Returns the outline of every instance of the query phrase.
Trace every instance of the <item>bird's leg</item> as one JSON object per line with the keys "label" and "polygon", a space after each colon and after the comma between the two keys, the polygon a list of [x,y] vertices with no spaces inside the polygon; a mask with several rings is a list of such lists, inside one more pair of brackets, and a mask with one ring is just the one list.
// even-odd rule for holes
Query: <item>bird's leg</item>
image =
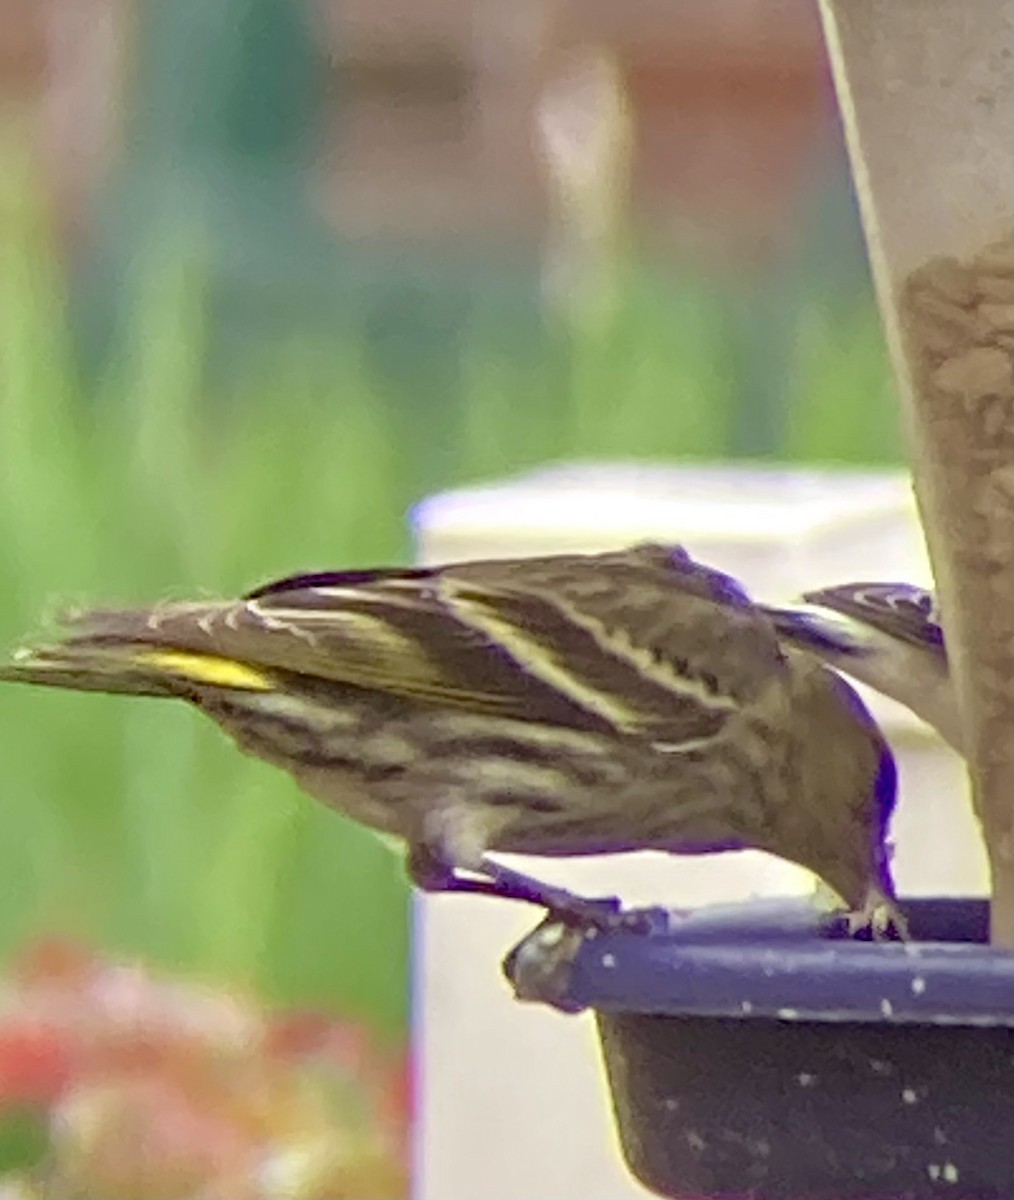
{"label": "bird's leg", "polygon": [[580,896],[566,889],[545,883],[500,864],[485,856],[481,860],[481,866],[476,873],[486,877],[475,878],[465,875],[430,846],[417,843],[410,848],[407,860],[408,872],[414,884],[426,891],[489,895],[529,903],[547,909],[551,916],[565,924],[584,926],[601,930],[626,929],[640,927],[636,917],[622,912],[618,898],[589,898]]}
{"label": "bird's leg", "polygon": [[492,895],[502,894],[491,880],[477,879],[462,875],[457,869],[426,844],[416,843],[409,846],[406,858],[406,869],[412,883],[422,891],[433,893],[462,893]]}
{"label": "bird's leg", "polygon": [[546,908],[551,916],[565,924],[586,926],[603,930],[624,928],[626,919],[617,897],[592,898],[580,896],[566,889],[537,880],[525,874],[504,866],[484,856],[482,870],[496,886],[499,895]]}

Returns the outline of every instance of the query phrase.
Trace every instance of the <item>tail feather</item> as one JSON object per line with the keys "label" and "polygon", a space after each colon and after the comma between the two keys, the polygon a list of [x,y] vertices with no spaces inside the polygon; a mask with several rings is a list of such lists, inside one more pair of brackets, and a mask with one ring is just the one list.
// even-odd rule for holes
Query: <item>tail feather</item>
{"label": "tail feather", "polygon": [[213,647],[205,626],[208,620],[232,606],[226,602],[205,601],[192,603],[170,602],[154,607],[129,609],[113,608],[76,609],[60,614],[61,646],[101,646],[130,645],[175,646],[181,649],[207,650]]}
{"label": "tail feather", "polygon": [[80,646],[74,647],[53,646],[19,652],[11,663],[0,665],[0,681],[52,687],[70,690],[155,697],[178,697],[186,693],[181,680],[149,666],[133,661],[126,647],[121,648],[121,653],[112,653],[109,648]]}
{"label": "tail feather", "polygon": [[272,690],[274,682],[268,671],[212,653],[149,644],[132,638],[131,623],[123,620],[123,616],[143,618],[144,614],[106,614],[98,612],[68,619],[68,636],[61,643],[16,651],[12,663],[0,665],[0,682],[15,682],[73,690],[145,696],[194,698],[195,689],[222,688],[256,691]]}

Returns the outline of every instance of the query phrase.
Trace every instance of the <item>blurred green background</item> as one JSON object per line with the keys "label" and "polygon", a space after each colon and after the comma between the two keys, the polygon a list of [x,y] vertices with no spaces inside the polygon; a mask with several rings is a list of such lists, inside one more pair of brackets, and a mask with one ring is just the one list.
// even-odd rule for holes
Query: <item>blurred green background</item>
{"label": "blurred green background", "polygon": [[[120,151],[81,219],[85,232],[69,253],[58,244],[32,115],[9,109],[0,154],[0,641],[11,646],[65,603],[231,593],[290,570],[408,561],[408,509],[427,492],[566,456],[895,461],[901,457],[884,352],[838,145],[818,147],[789,248],[747,273],[668,265],[621,235],[604,258],[609,305],[583,304],[579,284],[562,308],[542,304],[538,251],[387,236],[365,244],[331,231],[307,202],[301,172],[313,161],[316,49],[305,13],[287,0],[138,3]],[[8,688],[0,695],[0,954],[43,932],[61,931],[214,978],[250,984],[271,999],[340,1008],[395,1036],[407,1021],[408,898],[399,861],[371,836],[302,797],[284,775],[240,756],[210,724],[181,706]]]}

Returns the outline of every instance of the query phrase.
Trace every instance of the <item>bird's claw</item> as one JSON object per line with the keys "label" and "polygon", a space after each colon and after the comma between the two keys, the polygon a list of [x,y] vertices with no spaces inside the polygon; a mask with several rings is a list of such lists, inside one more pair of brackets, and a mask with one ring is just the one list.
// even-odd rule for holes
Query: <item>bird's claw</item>
{"label": "bird's claw", "polygon": [[905,941],[909,940],[909,928],[907,919],[895,901],[879,893],[873,893],[866,901],[861,909],[847,913],[846,919],[848,935],[853,938],[869,935],[870,940],[877,941],[898,940]]}
{"label": "bird's claw", "polygon": [[549,907],[548,912],[549,917],[564,925],[581,928],[601,934],[607,934],[623,932],[646,933],[652,928],[651,913],[643,910],[624,910],[618,897],[588,898],[575,896],[562,905]]}

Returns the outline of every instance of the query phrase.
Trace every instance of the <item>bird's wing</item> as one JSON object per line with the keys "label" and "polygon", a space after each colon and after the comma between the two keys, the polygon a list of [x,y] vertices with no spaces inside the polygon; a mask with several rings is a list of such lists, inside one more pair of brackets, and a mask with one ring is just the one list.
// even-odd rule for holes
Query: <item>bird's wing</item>
{"label": "bird's wing", "polygon": [[820,606],[843,614],[899,640],[921,648],[929,648],[941,655],[945,654],[944,637],[934,595],[931,591],[911,584],[883,582],[860,582],[842,584],[807,592],[803,598],[807,603]]}
{"label": "bird's wing", "polygon": [[786,666],[771,623],[732,578],[697,563],[677,547],[647,545],[592,557],[568,556],[461,566],[449,569],[440,583],[459,619],[487,633],[508,649],[514,660],[622,729],[676,746],[711,739],[739,709],[751,703]]}
{"label": "bird's wing", "polygon": [[184,674],[199,667],[187,655],[213,656],[217,666],[201,681],[229,683],[229,664],[289,672],[403,698],[520,720],[649,738],[676,748],[711,739],[782,663],[773,629],[733,582],[670,548],[650,547],[609,555],[525,559],[401,571],[357,571],[298,576],[267,585],[236,602],[170,603],[146,610],[94,611],[71,618],[61,652],[144,646],[174,653],[158,660]]}

